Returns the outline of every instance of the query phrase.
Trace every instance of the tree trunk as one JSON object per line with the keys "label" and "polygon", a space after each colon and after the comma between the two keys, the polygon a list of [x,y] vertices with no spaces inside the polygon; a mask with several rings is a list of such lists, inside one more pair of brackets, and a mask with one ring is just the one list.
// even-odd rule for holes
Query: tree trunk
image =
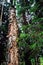
{"label": "tree trunk", "polygon": [[38,62],[38,57],[36,55],[35,60],[35,65],[39,65]]}
{"label": "tree trunk", "polygon": [[0,3],[0,27],[2,24],[2,19],[3,11],[3,7]]}
{"label": "tree trunk", "polygon": [[18,52],[17,41],[16,41],[18,37],[18,28],[16,18],[15,9],[12,7],[10,7],[9,12],[9,24],[8,29],[9,29],[8,33],[9,41],[8,46],[8,50],[9,60],[8,65],[18,65]]}

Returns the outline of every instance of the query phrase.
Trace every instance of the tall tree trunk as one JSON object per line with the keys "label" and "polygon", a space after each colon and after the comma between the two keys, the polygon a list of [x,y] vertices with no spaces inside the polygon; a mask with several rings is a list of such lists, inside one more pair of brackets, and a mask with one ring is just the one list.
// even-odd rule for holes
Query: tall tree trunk
{"label": "tall tree trunk", "polygon": [[17,41],[16,41],[18,37],[18,28],[16,18],[15,9],[12,7],[10,7],[9,12],[9,27],[8,25],[9,32],[8,30],[9,35],[8,33],[9,40],[8,47],[9,45],[8,52],[10,53],[8,53],[10,57],[9,56],[9,60],[8,65],[18,65],[18,52]]}

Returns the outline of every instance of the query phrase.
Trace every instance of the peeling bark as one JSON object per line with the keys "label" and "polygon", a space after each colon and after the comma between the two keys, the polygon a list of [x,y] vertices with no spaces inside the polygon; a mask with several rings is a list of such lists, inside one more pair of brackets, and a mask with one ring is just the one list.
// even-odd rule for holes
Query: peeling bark
{"label": "peeling bark", "polygon": [[9,40],[8,47],[9,45],[8,51],[10,58],[9,56],[9,60],[8,65],[18,65],[18,52],[17,41],[16,41],[18,37],[18,28],[17,24],[16,17],[15,9],[12,7],[10,7],[9,12],[9,23],[8,30],[9,28],[8,34]]}

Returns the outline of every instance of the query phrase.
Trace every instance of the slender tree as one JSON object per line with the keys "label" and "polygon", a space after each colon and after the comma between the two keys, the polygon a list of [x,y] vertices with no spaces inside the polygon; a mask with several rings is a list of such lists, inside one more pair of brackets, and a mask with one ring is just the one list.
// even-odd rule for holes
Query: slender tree
{"label": "slender tree", "polygon": [[9,42],[8,47],[9,45],[8,52],[10,53],[8,53],[10,57],[9,56],[9,60],[8,65],[18,65],[18,51],[17,44],[17,40],[16,42],[18,35],[18,28],[16,18],[15,9],[12,7],[10,7],[9,10],[9,23],[8,30],[9,28],[8,34],[9,32],[8,36],[9,38]]}

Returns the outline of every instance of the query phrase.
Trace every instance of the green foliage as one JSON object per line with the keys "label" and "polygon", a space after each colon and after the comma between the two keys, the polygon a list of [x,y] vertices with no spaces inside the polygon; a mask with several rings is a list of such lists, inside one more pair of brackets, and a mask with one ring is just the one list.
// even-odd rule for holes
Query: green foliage
{"label": "green foliage", "polygon": [[40,65],[43,65],[43,57],[41,57],[43,56],[39,57],[40,61]]}
{"label": "green foliage", "polygon": [[31,58],[31,64],[34,65],[35,65],[35,59],[33,58]]}
{"label": "green foliage", "polygon": [[21,33],[20,35],[20,39],[21,37],[22,39],[27,37],[28,35],[29,34]]}
{"label": "green foliage", "polygon": [[[42,47],[43,47],[43,17],[39,17],[40,16],[40,14],[36,14],[37,12],[40,9],[42,12],[43,8],[40,9],[40,3],[39,2],[36,4],[36,1],[35,4],[35,5],[33,0],[30,0],[30,2],[28,6],[25,3],[24,5],[19,4],[19,5],[17,6],[17,10],[19,15],[20,14],[21,15],[21,13],[22,13],[29,9],[30,15],[33,16],[33,18],[31,17],[31,20],[32,21],[31,24],[28,24],[28,25],[22,25],[21,29],[23,30],[21,31],[20,36],[19,37],[18,45],[20,49],[22,47],[24,49],[24,51],[22,51],[20,56],[22,57],[20,59],[22,59],[23,58],[24,59],[25,55],[24,53],[26,53],[27,51],[29,51],[28,53],[30,53],[30,55],[28,55],[28,58],[31,60],[31,63],[32,65],[35,65],[35,60],[37,59],[35,57],[37,57],[38,53],[40,57],[40,51],[42,50]],[[40,65],[42,65],[40,61]],[[31,15],[31,13],[34,13]],[[32,6],[34,4],[34,6]],[[22,56],[22,54],[24,55]],[[24,60],[21,60],[24,61]],[[23,65],[22,63],[20,65],[22,64]],[[22,32],[22,31],[24,31]],[[27,49],[29,49],[27,50]],[[43,61],[41,60],[41,61]],[[38,12],[39,13],[39,12]],[[30,50],[30,51],[29,50]],[[24,53],[23,52],[24,52]],[[41,52],[42,53],[42,52]]]}
{"label": "green foliage", "polygon": [[34,4],[34,6],[31,5],[30,12],[34,12],[39,8],[40,4],[36,3],[38,4]]}

